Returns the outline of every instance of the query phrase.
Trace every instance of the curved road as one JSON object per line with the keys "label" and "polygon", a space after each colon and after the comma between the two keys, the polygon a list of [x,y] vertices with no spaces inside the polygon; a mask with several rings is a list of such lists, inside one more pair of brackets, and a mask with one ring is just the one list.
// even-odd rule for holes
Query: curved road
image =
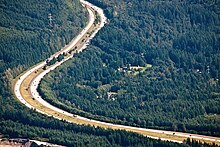
{"label": "curved road", "polygon": [[[85,124],[91,125],[95,127],[99,126],[100,127],[115,129],[120,129],[135,132],[156,139],[167,140],[180,143],[186,138],[190,138],[206,142],[220,144],[220,137],[214,137],[194,134],[177,132],[160,130],[150,129],[120,125],[109,123],[104,122],[90,119],[76,115],[70,113],[53,106],[44,100],[42,98],[37,91],[37,88],[42,78],[48,73],[53,70],[64,62],[72,58],[75,53],[81,51],[85,49],[89,43],[90,39],[92,39],[96,34],[105,24],[107,19],[104,14],[102,9],[99,8],[84,0],[80,0],[83,6],[86,7],[89,13],[89,21],[86,27],[82,30],[78,36],[74,38],[71,42],[62,49],[47,59],[50,60],[54,57],[56,57],[60,54],[67,53],[72,49],[77,46],[78,48],[71,54],[64,58],[61,62],[57,62],[53,65],[44,70],[41,69],[46,65],[46,61],[43,62],[31,68],[19,77],[17,79],[15,82],[14,89],[15,96],[19,99],[20,102],[26,105],[26,106],[39,112],[53,117],[59,119],[63,119],[67,121],[72,123]],[[101,19],[98,25],[93,25],[96,18],[95,11],[97,12]],[[92,35],[88,36],[89,32]]]}

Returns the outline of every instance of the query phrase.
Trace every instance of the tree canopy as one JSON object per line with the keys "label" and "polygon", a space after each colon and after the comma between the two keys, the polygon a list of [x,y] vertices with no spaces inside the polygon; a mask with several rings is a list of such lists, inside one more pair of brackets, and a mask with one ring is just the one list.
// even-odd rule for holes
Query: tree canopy
{"label": "tree canopy", "polygon": [[131,1],[90,0],[91,2],[103,7],[108,17],[108,24],[100,31],[86,51],[77,55],[74,59],[67,62],[45,78],[42,82],[39,90],[49,102],[66,110],[97,119],[131,125],[152,128],[156,128],[180,131],[195,132],[209,135],[220,136],[220,84],[219,80],[220,70],[220,38],[219,34],[220,18],[218,14],[219,2],[199,1],[195,0],[173,1],[150,1],[145,0]]}

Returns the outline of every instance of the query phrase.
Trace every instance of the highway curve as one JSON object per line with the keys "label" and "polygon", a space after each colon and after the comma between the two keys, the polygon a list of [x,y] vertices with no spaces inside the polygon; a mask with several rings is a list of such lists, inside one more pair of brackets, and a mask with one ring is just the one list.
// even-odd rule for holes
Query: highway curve
{"label": "highway curve", "polygon": [[[46,74],[53,70],[64,62],[72,58],[74,54],[81,51],[85,49],[89,43],[89,40],[93,38],[96,34],[105,24],[107,20],[104,14],[102,9],[99,8],[84,0],[80,0],[83,6],[86,7],[89,13],[89,21],[86,27],[81,31],[79,35],[74,38],[71,42],[62,49],[47,59],[50,60],[54,57],[56,57],[60,54],[66,53],[65,58],[61,62],[57,62],[49,67],[45,70],[41,69],[46,65],[46,60],[32,67],[23,73],[15,79],[14,89],[14,93],[17,99],[26,106],[39,112],[58,119],[62,119],[72,123],[91,125],[92,126],[97,127],[97,126],[105,128],[118,129],[125,130],[138,133],[155,139],[167,140],[175,142],[181,143],[188,138],[191,138],[202,142],[213,143],[220,145],[220,137],[215,137],[186,133],[160,130],[141,128],[128,126],[109,123],[104,122],[90,119],[73,114],[70,113],[53,106],[44,100],[42,98],[37,91],[37,87],[38,87],[41,80]],[[97,16],[94,15],[96,11],[100,18],[99,24],[94,24],[95,20]],[[70,53],[70,49],[72,52]]]}

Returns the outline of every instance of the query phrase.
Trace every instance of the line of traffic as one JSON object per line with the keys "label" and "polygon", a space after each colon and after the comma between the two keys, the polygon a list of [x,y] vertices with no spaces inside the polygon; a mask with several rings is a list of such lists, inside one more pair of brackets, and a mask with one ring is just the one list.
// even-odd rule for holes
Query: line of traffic
{"label": "line of traffic", "polygon": [[[46,107],[58,113],[62,113],[64,115],[72,117],[76,117],[78,119],[86,121],[89,125],[89,123],[97,124],[97,126],[105,126],[106,128],[110,128],[117,129],[115,128],[123,129],[135,132],[144,131],[146,132],[157,133],[182,137],[186,138],[190,138],[210,141],[213,142],[220,142],[220,138],[216,137],[206,136],[194,134],[177,132],[160,130],[150,129],[121,125],[94,120],[70,113],[54,106],[45,101],[40,95],[37,90],[37,86],[38,87],[40,82],[45,75],[52,71],[66,61],[73,57],[73,55],[66,58],[59,62],[57,62],[53,65],[52,65],[35,77],[32,81],[30,85],[30,91],[33,98]],[[92,10],[92,9],[96,11],[99,15],[101,19],[101,21],[98,28],[95,29],[93,33],[89,38],[83,45],[82,47],[77,49],[78,53],[79,52],[83,50],[87,47],[88,43],[105,24],[107,19],[106,18],[102,9],[99,8],[86,1],[82,0],[80,0],[82,4],[86,7],[89,13],[89,21],[86,27],[81,31],[79,35],[75,38],[66,46],[61,50],[50,57],[48,60],[50,60],[55,57],[56,57],[61,54],[66,53],[74,47],[83,37],[86,34],[93,24],[95,20],[95,16]],[[41,110],[37,109],[31,105],[23,98],[21,93],[20,90],[22,83],[29,75],[46,65],[46,60],[22,75],[17,81],[15,85],[14,91],[17,98],[24,104],[28,107],[34,109],[39,112],[48,115],[52,115],[46,113]],[[167,140],[175,142],[183,142],[181,141],[175,140],[167,138],[159,138],[162,140]],[[156,137],[147,135],[149,137],[157,139],[160,137]],[[56,116],[52,116],[54,117],[58,119],[63,119],[61,118]]]}

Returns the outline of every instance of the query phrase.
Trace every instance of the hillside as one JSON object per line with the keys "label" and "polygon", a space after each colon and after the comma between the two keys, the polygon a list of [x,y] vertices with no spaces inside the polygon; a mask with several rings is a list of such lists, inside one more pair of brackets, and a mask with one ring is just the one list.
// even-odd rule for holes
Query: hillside
{"label": "hillside", "polygon": [[[56,0],[54,1],[42,1],[44,0],[35,1],[15,0],[17,1],[9,0],[2,0],[0,3],[0,15],[1,19],[0,24],[0,63],[0,72],[2,72],[9,67],[11,68],[19,65],[22,66],[28,66],[32,65],[38,61],[44,59],[59,49],[71,40],[80,30],[85,25],[87,17],[86,14],[87,13],[80,5],[79,1],[73,4],[71,1],[67,1],[61,2]],[[52,16],[52,21],[50,26],[49,15],[50,13]]]}
{"label": "hillside", "polygon": [[218,1],[199,1],[195,0],[187,1],[147,1],[143,0],[137,1],[107,1],[92,0],[90,1],[104,8],[109,19],[109,23],[92,42],[92,46],[86,51],[76,56],[73,60],[69,61],[47,76],[42,82],[39,90],[46,100],[63,109],[86,116],[107,121],[151,128],[157,128],[187,132],[195,132],[209,135],[220,136],[220,85],[219,81],[220,73],[220,43],[219,28],[220,24],[219,5]]}
{"label": "hillside", "polygon": [[[81,5],[78,0],[65,0],[61,1],[55,0],[40,0],[36,1],[30,0],[26,1],[22,0],[0,0],[0,14],[1,18],[0,23],[0,136],[6,138],[18,138],[33,139],[50,142],[57,144],[69,146],[174,146],[186,146],[175,143],[164,142],[147,138],[136,134],[123,131],[116,131],[99,128],[94,128],[90,126],[80,126],[55,119],[38,113],[34,110],[30,110],[20,103],[12,94],[11,89],[14,78],[23,71],[54,53],[67,43],[85,26],[87,19],[87,12]],[[52,14],[52,23],[49,25],[48,15]]]}

